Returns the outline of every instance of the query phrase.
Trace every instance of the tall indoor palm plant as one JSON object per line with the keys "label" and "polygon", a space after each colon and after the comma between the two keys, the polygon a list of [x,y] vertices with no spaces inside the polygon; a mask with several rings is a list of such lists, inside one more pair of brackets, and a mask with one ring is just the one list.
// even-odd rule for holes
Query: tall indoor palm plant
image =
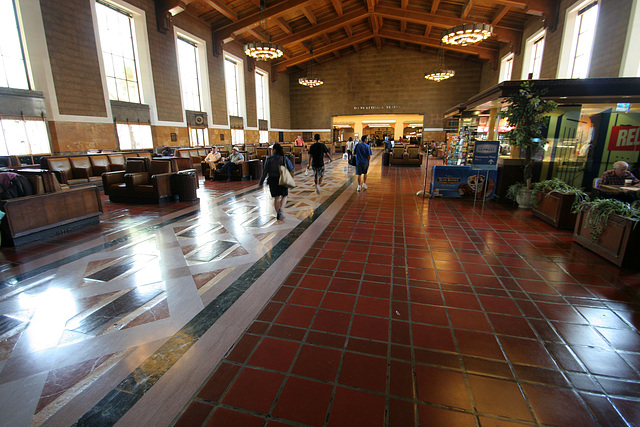
{"label": "tall indoor palm plant", "polygon": [[509,97],[505,101],[508,105],[507,109],[501,112],[499,116],[507,118],[508,124],[514,128],[507,134],[511,144],[525,150],[526,163],[524,170],[524,177],[527,189],[531,189],[531,181],[533,173],[533,162],[532,157],[534,150],[542,145],[544,137],[543,131],[548,123],[548,118],[544,115],[558,107],[555,102],[541,98],[547,91],[534,89],[534,83],[526,80],[521,86],[517,93]]}

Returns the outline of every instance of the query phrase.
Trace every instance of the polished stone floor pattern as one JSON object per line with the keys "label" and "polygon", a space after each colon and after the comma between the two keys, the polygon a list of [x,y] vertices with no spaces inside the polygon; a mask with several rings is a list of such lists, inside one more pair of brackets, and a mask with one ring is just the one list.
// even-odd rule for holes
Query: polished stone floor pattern
{"label": "polished stone floor pattern", "polygon": [[322,193],[315,195],[312,178],[298,171],[282,221],[276,221],[267,188],[257,188],[256,181],[231,183],[200,181],[199,202],[132,205],[104,202],[105,212],[99,225],[0,252],[0,425],[153,425],[274,426],[329,425],[333,426],[640,425],[640,338],[637,333],[639,272],[618,268],[572,242],[571,232],[554,230],[527,212],[489,202],[418,198],[414,194],[423,187],[423,172],[417,167],[381,167],[379,152],[375,152],[367,190],[357,194],[353,170],[337,157],[328,166]]}

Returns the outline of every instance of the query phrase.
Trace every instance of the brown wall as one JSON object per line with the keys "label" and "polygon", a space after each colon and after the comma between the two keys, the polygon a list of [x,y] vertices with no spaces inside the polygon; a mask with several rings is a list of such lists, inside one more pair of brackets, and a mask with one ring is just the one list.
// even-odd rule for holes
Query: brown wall
{"label": "brown wall", "polygon": [[[290,107],[290,96],[289,73],[280,73],[276,74],[270,74],[271,80],[269,84],[270,90],[270,116],[271,120],[270,127],[278,129],[287,129],[291,128]],[[273,140],[277,141],[277,138]]]}
{"label": "brown wall", "polygon": [[632,0],[612,0],[601,2],[596,33],[596,38],[594,43],[589,76],[593,78],[606,77],[618,77],[620,72],[621,64],[629,21],[631,14],[632,4]]}
{"label": "brown wall", "polygon": [[[317,74],[324,78],[326,84],[315,88],[302,87],[297,81],[305,72],[271,74],[271,63],[256,63],[270,73],[270,141],[278,141],[278,130],[284,130],[284,141],[292,141],[301,129],[329,129],[332,116],[359,114],[424,114],[426,127],[443,127],[443,111],[498,83],[499,70],[472,58],[446,57],[446,65],[456,70],[456,76],[440,83],[425,81],[423,74],[436,65],[435,53],[424,53],[384,46],[381,51],[372,48],[316,66]],[[106,117],[106,109],[89,1],[83,0],[40,0],[58,107],[61,114],[91,117]],[[157,31],[154,0],[128,0],[131,4],[145,11],[158,117],[161,121],[181,122],[183,117],[172,29],[166,35]],[[601,7],[590,73],[592,77],[613,77],[618,75],[628,24],[632,0],[603,0]],[[208,70],[212,107],[209,125],[228,126],[224,78],[224,55],[214,56],[211,44],[211,31],[204,23],[185,13],[174,16],[174,25],[207,41]],[[98,148],[115,149],[117,145],[113,125],[100,123],[50,122],[53,149],[57,152],[81,151]],[[576,0],[561,0],[557,31],[547,31],[541,77],[548,78],[556,77],[566,9],[574,4]],[[188,142],[187,127],[153,126],[154,145],[187,146]],[[248,127],[257,128],[254,74],[250,64],[245,60],[244,77]],[[514,58],[513,79],[520,79],[525,39],[543,26],[541,17],[532,16],[523,34],[521,53]],[[209,129],[212,143],[220,143],[219,134],[225,134],[225,142],[230,141],[230,130]],[[227,43],[223,49],[245,59],[240,43]],[[257,131],[247,131],[246,141],[257,141]],[[500,58],[510,51],[510,46],[504,45],[500,53]],[[170,133],[178,134],[178,141],[170,141]]]}
{"label": "brown wall", "polygon": [[[442,127],[444,110],[468,99],[479,91],[481,63],[473,60],[464,60],[446,58],[446,65],[456,70],[456,74],[453,78],[437,83],[425,80],[424,73],[435,66],[437,57],[433,54],[427,54],[385,46],[380,52],[375,49],[363,50],[356,54],[334,60],[324,66],[317,66],[315,72],[326,81],[320,87],[310,88],[299,85],[297,80],[306,73],[292,74],[290,78],[291,120],[291,127],[295,129],[328,129],[331,125],[331,115],[370,114],[425,114],[425,127]],[[376,107],[365,110],[357,107]]]}
{"label": "brown wall", "polygon": [[50,121],[48,124],[52,140],[52,149],[54,153],[65,154],[75,154],[85,152],[90,149],[97,149],[101,150],[105,149],[114,150],[118,149],[114,126],[113,124],[95,123],[61,122],[54,122]]}
{"label": "brown wall", "polygon": [[86,0],[70,0],[62,2],[54,0],[41,0],[41,8],[45,33],[59,110],[61,114],[106,117],[107,115],[98,59],[95,35],[91,15],[90,2]]}
{"label": "brown wall", "polygon": [[[624,48],[632,4],[632,0],[606,0],[600,2],[600,7],[596,34],[589,71],[589,77],[593,78],[610,77],[618,77]],[[566,15],[566,11],[575,4],[578,0],[561,0],[557,27],[554,32],[547,28],[544,49],[544,53],[541,70],[541,79],[557,79],[558,67]],[[523,34],[520,54],[515,55],[512,80],[520,80],[521,77],[526,39],[542,28],[544,24],[541,17],[532,17],[528,23]],[[498,84],[499,72],[492,70],[485,64],[482,71],[481,86],[482,90]],[[509,48],[502,48],[500,58],[509,52]]]}

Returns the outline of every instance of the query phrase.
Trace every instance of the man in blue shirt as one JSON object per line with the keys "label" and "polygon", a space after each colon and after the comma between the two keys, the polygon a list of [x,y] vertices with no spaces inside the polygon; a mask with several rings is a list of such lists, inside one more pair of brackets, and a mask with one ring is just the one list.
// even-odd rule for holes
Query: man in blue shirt
{"label": "man in blue shirt", "polygon": [[369,161],[372,154],[372,152],[367,140],[368,136],[364,135],[362,138],[361,142],[354,146],[354,153],[356,157],[356,173],[358,180],[358,184],[357,191],[365,190],[368,188],[366,182],[367,174],[369,165]]}

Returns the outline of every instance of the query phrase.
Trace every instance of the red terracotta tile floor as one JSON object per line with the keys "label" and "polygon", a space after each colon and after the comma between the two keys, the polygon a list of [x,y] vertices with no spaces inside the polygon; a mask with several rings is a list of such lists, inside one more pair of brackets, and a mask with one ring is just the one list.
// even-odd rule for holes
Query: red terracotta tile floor
{"label": "red terracotta tile floor", "polygon": [[607,425],[640,425],[640,349],[638,292],[640,273],[615,267],[572,242],[571,232],[555,230],[526,212],[492,202],[476,203],[466,200],[421,199],[414,195],[423,183],[419,168],[390,167],[370,174],[368,191],[353,194],[260,314],[174,422],[176,426],[213,425],[413,426],[540,425],[576,426]]}

